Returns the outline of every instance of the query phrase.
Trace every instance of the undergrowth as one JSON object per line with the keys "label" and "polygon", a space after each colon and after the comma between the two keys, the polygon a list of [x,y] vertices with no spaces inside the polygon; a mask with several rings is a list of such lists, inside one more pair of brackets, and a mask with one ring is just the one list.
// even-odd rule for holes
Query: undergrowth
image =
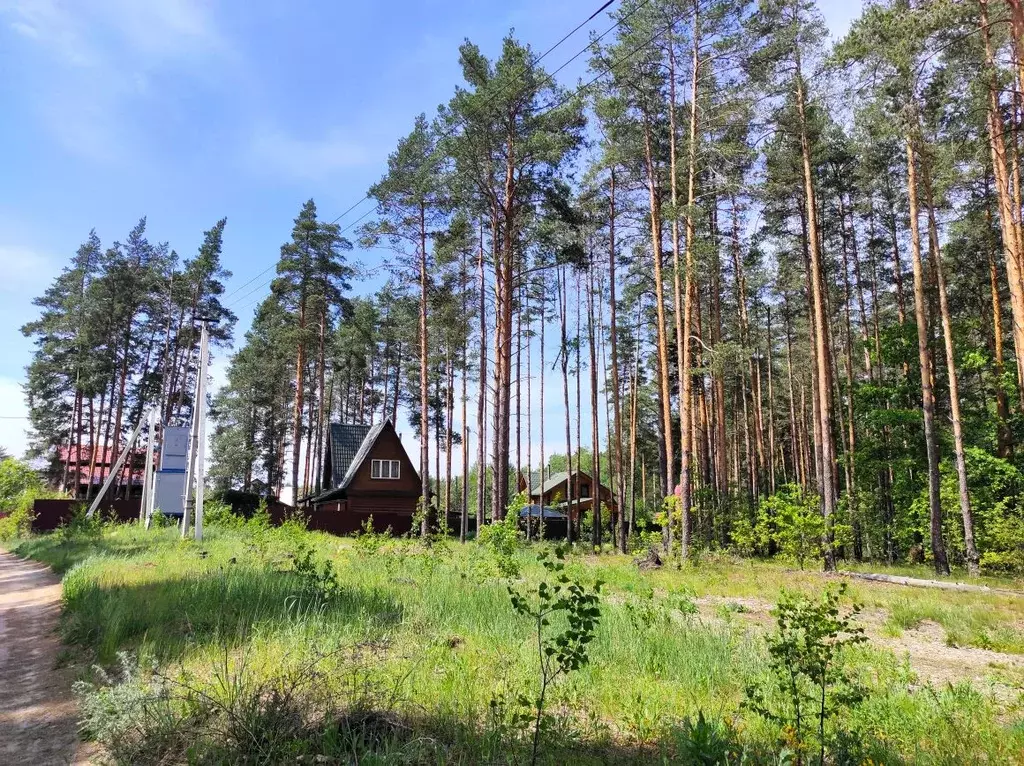
{"label": "undergrowth", "polygon": [[[63,636],[99,667],[82,672],[81,696],[86,728],[119,763],[233,763],[324,762],[395,763],[526,763],[531,759],[532,733],[517,723],[519,696],[537,690],[537,628],[515,612],[491,548],[436,539],[428,546],[369,532],[354,541],[307,531],[296,524],[283,529],[252,521],[229,528],[211,524],[203,544],[181,540],[176,529],[102,528],[99,534],[38,536],[22,541],[17,549],[65,572]],[[548,688],[538,761],[546,763],[778,763],[779,725],[742,707],[744,690],[772,679],[766,636],[770,629],[755,606],[721,616],[702,602],[710,594],[723,603],[777,602],[780,585],[810,596],[822,591],[821,573],[708,556],[696,567],[641,572],[627,556],[568,554],[562,573],[573,582],[603,581],[600,614],[586,647],[587,661]],[[929,687],[894,653],[866,644],[845,651],[849,677],[865,688],[863,701],[846,712],[828,752],[857,754],[876,763],[1014,763],[1024,751],[1024,679],[1008,668],[1002,693],[994,695],[984,684]],[[1012,636],[1023,606],[995,594],[930,593],[854,584],[850,594],[869,611],[893,607],[893,625],[912,624],[918,607],[939,624]],[[500,554],[514,559],[516,592],[535,594],[545,572],[534,547],[518,541]],[[946,603],[948,615],[932,611],[935,602]],[[839,737],[855,738],[856,749]]]}

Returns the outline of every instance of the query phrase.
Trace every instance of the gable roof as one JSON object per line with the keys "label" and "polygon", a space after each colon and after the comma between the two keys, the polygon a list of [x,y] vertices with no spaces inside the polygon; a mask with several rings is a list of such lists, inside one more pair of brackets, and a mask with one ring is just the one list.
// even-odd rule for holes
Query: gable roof
{"label": "gable roof", "polygon": [[338,488],[341,482],[348,473],[357,454],[360,450],[373,426],[361,424],[351,424],[331,423],[330,430],[331,476],[332,489]]}
{"label": "gable roof", "polygon": [[346,489],[353,479],[359,468],[365,460],[380,434],[387,425],[390,425],[390,420],[385,420],[369,428],[361,444],[351,459],[343,477],[336,487],[339,489]]}
{"label": "gable roof", "polygon": [[373,449],[383,431],[388,428],[394,431],[391,421],[387,419],[373,426],[357,424],[331,424],[330,433],[331,480],[333,484],[317,497],[312,498],[313,502],[324,502],[342,497],[363,464]]}
{"label": "gable roof", "polygon": [[[544,495],[568,481],[569,477],[569,473],[565,471],[561,471],[550,475],[542,486],[538,487],[539,481],[539,473],[535,473],[531,475],[531,487],[530,492],[531,496],[538,495]],[[572,473],[574,476],[578,474],[581,478],[585,476],[587,482],[593,481],[589,473],[574,468]],[[605,485],[599,483],[600,488],[607,489]]]}

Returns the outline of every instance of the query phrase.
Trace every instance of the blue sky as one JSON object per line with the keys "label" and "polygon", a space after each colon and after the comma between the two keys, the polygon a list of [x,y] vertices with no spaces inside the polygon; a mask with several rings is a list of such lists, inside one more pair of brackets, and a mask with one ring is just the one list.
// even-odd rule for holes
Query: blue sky
{"label": "blue sky", "polygon": [[[32,347],[17,329],[36,313],[30,299],[41,293],[93,227],[106,245],[123,236],[145,214],[151,241],[167,241],[184,257],[196,251],[204,229],[226,215],[223,262],[234,274],[228,285],[228,304],[238,302],[241,335],[264,288],[246,295],[266,278],[237,289],[272,264],[302,202],[313,196],[323,217],[331,219],[354,203],[383,172],[388,154],[419,112],[433,113],[458,83],[457,47],[467,36],[492,55],[509,29],[542,52],[602,5],[601,0],[512,0],[397,0],[393,2],[138,0],[0,0],[0,168],[0,445],[19,454],[25,445],[21,383]],[[859,4],[828,0],[821,5],[833,32],[844,31]],[[544,66],[555,68],[586,44],[586,28],[550,55]],[[371,273],[380,267],[381,252],[355,255]],[[583,70],[578,66],[565,69],[563,82],[572,85]],[[602,31],[610,24],[603,14],[587,28]],[[366,210],[362,207],[339,222],[344,226]]]}

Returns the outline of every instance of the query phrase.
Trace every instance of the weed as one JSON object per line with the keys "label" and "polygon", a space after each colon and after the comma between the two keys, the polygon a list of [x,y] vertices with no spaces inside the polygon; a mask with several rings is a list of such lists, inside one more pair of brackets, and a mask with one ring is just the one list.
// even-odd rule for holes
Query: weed
{"label": "weed", "polygon": [[812,743],[815,722],[821,764],[825,763],[827,749],[826,724],[843,709],[857,705],[864,697],[865,691],[847,675],[844,651],[867,640],[862,629],[852,623],[861,608],[856,603],[845,613],[840,613],[839,602],[846,590],[845,583],[836,588],[827,588],[819,601],[784,592],[776,608],[777,630],[767,640],[773,679],[767,688],[754,685],[748,687],[746,704],[751,710],[779,726],[787,742],[795,751],[797,765],[801,764]]}
{"label": "weed", "polygon": [[677,754],[679,762],[696,766],[720,766],[739,760],[742,751],[737,742],[735,731],[723,721],[705,718],[703,711],[699,711],[696,718],[685,718],[676,734]]}
{"label": "weed", "polygon": [[520,565],[515,555],[521,543],[522,535],[518,528],[519,509],[522,505],[521,500],[526,494],[522,493],[510,502],[509,511],[502,520],[485,526],[478,532],[477,539],[480,545],[489,551],[500,576],[512,580],[520,575]]}
{"label": "weed", "polygon": [[339,596],[340,586],[335,569],[331,561],[318,556],[313,548],[306,542],[300,540],[294,551],[293,567],[295,572],[303,582],[305,592],[311,596],[316,607],[328,605]]}
{"label": "weed", "polygon": [[[542,579],[532,593],[524,594],[509,586],[508,591],[515,612],[532,620],[535,625],[540,681],[540,688],[534,704],[535,713],[531,763],[536,764],[546,695],[549,688],[557,679],[583,667],[589,662],[588,646],[593,640],[600,615],[599,594],[602,583],[598,580],[590,590],[578,582],[570,579],[564,570],[565,547],[558,546],[553,561],[545,550],[538,557],[547,575],[555,580],[552,584]],[[558,614],[564,615],[567,625],[559,634],[548,635],[551,619]]]}

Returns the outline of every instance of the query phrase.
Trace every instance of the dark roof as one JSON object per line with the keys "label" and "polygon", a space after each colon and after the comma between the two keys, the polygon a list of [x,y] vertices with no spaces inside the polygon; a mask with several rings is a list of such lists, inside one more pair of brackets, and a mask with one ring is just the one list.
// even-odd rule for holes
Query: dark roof
{"label": "dark roof", "polygon": [[351,459],[348,468],[336,486],[340,489],[345,489],[351,482],[359,468],[363,463],[379,437],[385,426],[390,424],[390,420],[385,420],[369,428],[356,452]]}
{"label": "dark roof", "polygon": [[[531,480],[531,486],[530,493],[531,497],[546,494],[568,481],[570,477],[569,473],[565,471],[561,471],[547,476],[543,486],[538,486],[539,482],[539,473],[536,474],[536,478]],[[586,472],[574,469],[572,473],[573,477],[579,475],[584,481],[590,482],[594,479]],[[605,485],[599,483],[600,489],[608,489]],[[588,478],[583,479],[584,475]]]}
{"label": "dark roof", "polygon": [[537,517],[561,519],[567,518],[564,514],[549,507],[542,507],[538,505],[529,505],[523,507],[519,512],[520,517]]}
{"label": "dark roof", "polygon": [[345,491],[366,459],[384,429],[392,425],[389,419],[373,425],[347,424],[330,424],[330,445],[332,474],[330,478],[331,486],[318,496],[311,499],[314,503],[325,502],[344,496]]}
{"label": "dark roof", "polygon": [[332,423],[330,427],[331,473],[330,479],[331,489],[337,488],[348,472],[356,456],[373,426],[360,424],[350,424]]}

